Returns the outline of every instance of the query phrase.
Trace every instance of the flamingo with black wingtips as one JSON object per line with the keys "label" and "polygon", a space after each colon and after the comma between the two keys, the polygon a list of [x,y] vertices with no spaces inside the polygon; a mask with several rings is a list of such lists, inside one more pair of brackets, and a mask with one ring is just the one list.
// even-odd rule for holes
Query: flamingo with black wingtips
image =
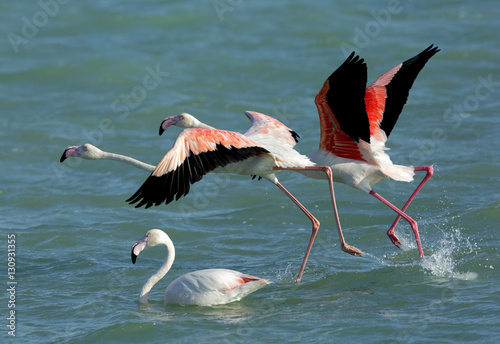
{"label": "flamingo with black wingtips", "polygon": [[[306,157],[293,149],[299,136],[292,130],[273,118],[256,112],[246,111],[246,115],[252,122],[250,129],[244,134],[214,128],[198,121],[195,117],[185,113],[165,118],[160,127],[160,136],[167,127],[174,125],[185,128],[177,138],[172,148],[162,159],[151,174],[133,196],[126,201],[132,204],[137,203],[136,207],[144,206],[148,208],[154,205],[167,204],[188,194],[191,184],[199,182],[206,173],[230,173],[262,177],[279,187],[304,213],[312,221],[312,231],[308,246],[296,282],[300,282],[309,255],[320,224],[318,220],[278,181],[274,174],[282,170],[309,171],[324,173],[329,182],[330,193],[334,210],[336,212],[335,199],[330,167],[324,166],[316,166]],[[337,227],[343,250],[353,255],[362,255],[361,251],[345,242],[339,222],[337,220]]]}
{"label": "flamingo with black wingtips", "polygon": [[[377,79],[374,83],[367,87],[367,67],[365,61],[352,53],[340,67],[330,75],[315,98],[320,120],[321,132],[319,148],[307,156],[318,165],[331,166],[334,181],[343,183],[366,192],[378,199],[398,214],[397,218],[387,232],[388,236],[396,246],[401,247],[401,242],[393,231],[401,217],[408,221],[415,235],[420,256],[424,258],[417,222],[404,212],[416,195],[433,174],[433,166],[405,166],[393,164],[386,150],[385,142],[392,131],[407,100],[411,88],[415,79],[428,60],[440,50],[432,45],[419,54],[394,67]],[[415,171],[425,171],[426,175],[400,210],[373,190],[372,185],[387,177],[397,181],[412,182]],[[319,174],[303,171],[302,173],[314,178],[324,178]]]}

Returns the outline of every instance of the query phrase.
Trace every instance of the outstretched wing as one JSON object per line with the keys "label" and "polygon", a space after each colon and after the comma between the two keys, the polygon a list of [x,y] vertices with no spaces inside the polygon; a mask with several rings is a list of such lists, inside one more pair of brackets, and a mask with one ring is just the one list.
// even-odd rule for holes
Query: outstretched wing
{"label": "outstretched wing", "polygon": [[407,100],[411,88],[416,78],[428,60],[440,50],[438,47],[431,45],[429,47],[417,55],[396,66],[384,74],[366,89],[365,101],[370,125],[370,134],[379,140],[379,129],[382,129],[388,138]]}
{"label": "outstretched wing", "polygon": [[276,119],[258,112],[250,111],[245,111],[245,115],[249,118],[252,124],[251,126],[244,135],[250,137],[253,135],[263,134],[271,136],[283,142],[291,145],[292,147],[296,145],[300,136],[294,131],[286,126],[282,123]]}
{"label": "outstretched wing", "polygon": [[330,75],[317,95],[315,101],[320,118],[321,133],[320,142],[320,148],[341,157],[364,161],[358,147],[359,140],[370,142],[369,124],[364,101],[367,73],[366,63],[353,52],[340,67]]}
{"label": "outstretched wing", "polygon": [[202,179],[203,176],[218,167],[223,167],[231,163],[242,161],[269,151],[239,133],[213,129],[185,129],[176,140],[173,147],[163,158],[152,173],[134,195],[126,200],[131,204],[139,202],[136,207],[146,206],[146,208],[163,203],[167,204],[189,193],[190,185]]}

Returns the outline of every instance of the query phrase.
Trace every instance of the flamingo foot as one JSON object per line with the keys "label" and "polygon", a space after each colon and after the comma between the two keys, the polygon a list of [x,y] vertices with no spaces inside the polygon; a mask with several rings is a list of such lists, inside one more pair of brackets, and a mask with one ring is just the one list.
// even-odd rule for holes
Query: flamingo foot
{"label": "flamingo foot", "polygon": [[391,241],[396,247],[401,248],[402,244],[398,237],[397,236],[394,232],[395,231],[388,231],[387,234],[389,237]]}
{"label": "flamingo foot", "polygon": [[354,256],[362,256],[362,251],[353,246],[346,244],[342,244],[341,248],[342,250],[343,251],[350,254]]}

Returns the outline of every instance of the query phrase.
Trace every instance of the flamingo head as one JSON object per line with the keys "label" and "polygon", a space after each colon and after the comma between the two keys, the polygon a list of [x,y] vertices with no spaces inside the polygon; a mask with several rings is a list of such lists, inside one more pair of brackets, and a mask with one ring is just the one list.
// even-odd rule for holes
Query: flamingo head
{"label": "flamingo head", "polygon": [[171,116],[164,119],[160,125],[159,134],[160,135],[169,127],[173,125],[183,128],[196,128],[200,127],[200,122],[193,116],[189,114],[185,113],[181,113],[180,115],[175,116]]}
{"label": "flamingo head", "polygon": [[147,247],[152,247],[157,245],[163,242],[162,239],[166,234],[166,233],[158,229],[151,229],[139,240],[133,244],[131,252],[131,260],[134,265],[138,255]]}
{"label": "flamingo head", "polygon": [[65,160],[70,157],[79,157],[83,159],[92,160],[96,160],[101,159],[103,152],[98,148],[88,143],[78,146],[70,146],[66,148],[60,159],[61,164]]}

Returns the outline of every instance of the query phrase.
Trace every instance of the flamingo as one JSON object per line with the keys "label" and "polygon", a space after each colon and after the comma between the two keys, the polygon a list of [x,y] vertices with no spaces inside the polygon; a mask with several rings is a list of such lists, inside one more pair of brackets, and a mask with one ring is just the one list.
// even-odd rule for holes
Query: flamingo
{"label": "flamingo", "polygon": [[[237,271],[226,269],[206,269],[187,273],[174,280],[166,289],[164,295],[164,304],[196,305],[203,306],[210,306],[223,304],[238,301],[249,294],[271,283],[269,280],[241,273]],[[163,231],[159,229],[151,229],[139,240],[132,247],[131,255],[132,263],[135,264],[138,254],[147,247],[152,247],[161,244],[165,246],[167,250],[167,256],[163,264],[145,283],[140,291],[139,302],[147,304],[149,293],[153,286],[168,273],[171,267],[175,258],[175,248],[173,243],[169,236]]]}
{"label": "flamingo", "polygon": [[[352,53],[340,67],[330,75],[315,98],[315,103],[319,113],[321,130],[319,149],[307,155],[315,164],[330,166],[334,181],[343,183],[372,195],[397,213],[397,217],[387,233],[391,240],[397,247],[401,247],[401,242],[393,231],[402,216],[410,224],[416,239],[420,258],[424,257],[418,230],[417,222],[405,213],[410,203],[433,174],[433,166],[403,166],[393,164],[386,150],[385,143],[393,128],[407,100],[410,89],[419,72],[430,58],[440,50],[431,44],[427,49],[391,69],[365,89],[367,80],[367,67],[365,61]],[[397,181],[412,182],[415,171],[425,171],[426,175],[409,198],[401,210],[396,207],[373,190],[372,185],[387,177]],[[309,171],[298,171],[313,178],[321,179],[325,176]]]}
{"label": "flamingo", "polygon": [[[278,186],[302,211],[312,221],[312,233],[296,281],[300,283],[313,243],[318,231],[320,223],[276,178],[275,173],[281,170],[315,171],[324,173],[329,182],[329,186],[334,212],[336,208],[331,171],[328,166],[316,166],[306,157],[293,149],[299,137],[295,132],[274,118],[248,110],[245,114],[253,124],[245,134],[217,129],[202,123],[193,116],[185,113],[165,118],[160,127],[160,136],[168,126],[174,125],[185,128],[177,138],[172,148],[163,158],[152,173],[134,195],[127,200],[130,204],[137,203],[136,207],[146,207],[157,206],[163,203],[167,204],[189,193],[190,185],[200,180],[206,173],[233,173],[243,175],[259,176]],[[361,251],[345,242],[337,215],[337,226],[342,250],[353,255],[362,255]]]}
{"label": "flamingo", "polygon": [[61,157],[60,160],[61,163],[65,161],[68,157],[77,157],[88,160],[101,160],[105,159],[109,160],[113,160],[129,164],[136,167],[150,172],[154,171],[156,166],[148,164],[133,158],[119,154],[111,153],[103,151],[97,147],[87,142],[86,144],[78,146],[70,146],[66,148]]}
{"label": "flamingo", "polygon": [[[104,159],[122,162],[150,172],[155,170],[156,166],[148,164],[133,158],[124,155],[113,153],[103,151],[97,147],[87,142],[86,144],[78,146],[70,146],[66,148],[61,157],[59,162],[63,162],[68,158],[73,157],[77,157],[88,160],[104,160]],[[342,249],[347,252],[354,255],[361,255],[362,253],[359,249],[347,244],[343,236],[339,221],[338,225],[339,233],[341,240]],[[319,227],[319,222],[314,218],[309,217],[313,224],[313,234],[310,240],[310,245],[311,247]],[[298,280],[299,283],[311,248],[309,248],[303,261],[297,282]],[[192,116],[185,114],[182,115],[186,118],[190,118],[195,124],[196,119]],[[255,114],[254,118],[260,118],[258,113],[253,113]],[[251,130],[256,132],[256,126]],[[295,133],[289,133],[294,137]],[[336,212],[336,207],[334,202],[334,209]],[[193,125],[204,125],[199,123]],[[306,215],[311,214],[305,211]],[[187,123],[187,119],[183,121]],[[333,200],[335,202],[334,197]]]}

